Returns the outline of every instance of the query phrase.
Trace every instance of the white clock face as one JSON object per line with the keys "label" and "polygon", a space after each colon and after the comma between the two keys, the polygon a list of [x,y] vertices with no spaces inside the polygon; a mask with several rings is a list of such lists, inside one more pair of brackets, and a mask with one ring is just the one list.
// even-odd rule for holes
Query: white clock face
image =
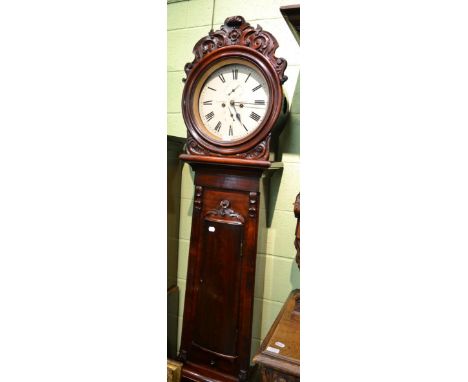
{"label": "white clock face", "polygon": [[253,133],[259,128],[266,116],[269,104],[269,92],[268,85],[263,75],[258,71],[249,66],[237,62],[220,67],[208,76],[201,90],[198,102],[199,115],[204,127],[214,139],[227,142],[239,140]]}

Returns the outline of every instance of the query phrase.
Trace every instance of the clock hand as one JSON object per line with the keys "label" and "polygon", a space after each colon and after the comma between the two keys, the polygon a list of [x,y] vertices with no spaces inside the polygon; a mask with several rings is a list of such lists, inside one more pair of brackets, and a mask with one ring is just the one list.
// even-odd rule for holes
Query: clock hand
{"label": "clock hand", "polygon": [[237,106],[248,108],[259,109],[265,110],[265,108],[266,107],[257,105],[251,104],[253,105],[245,104],[241,103],[241,104]]}
{"label": "clock hand", "polygon": [[235,104],[251,105],[256,105],[260,106],[263,104],[259,103],[244,102],[240,101],[234,101]]}
{"label": "clock hand", "polygon": [[235,121],[233,113],[232,114],[231,109],[228,104],[228,107],[232,120]]}
{"label": "clock hand", "polygon": [[243,123],[241,121],[241,117],[239,113],[237,111],[235,106],[235,102],[233,101],[231,101],[233,107],[236,114],[236,118],[240,121],[239,122]]}
{"label": "clock hand", "polygon": [[233,103],[236,104],[242,108],[245,107],[249,108],[264,109],[266,105],[263,105],[259,103],[252,103],[239,101],[237,102],[234,101]]}
{"label": "clock hand", "polygon": [[234,92],[235,92],[235,90],[241,85],[237,85],[233,90],[232,88],[232,91],[228,93],[228,97],[229,96]]}

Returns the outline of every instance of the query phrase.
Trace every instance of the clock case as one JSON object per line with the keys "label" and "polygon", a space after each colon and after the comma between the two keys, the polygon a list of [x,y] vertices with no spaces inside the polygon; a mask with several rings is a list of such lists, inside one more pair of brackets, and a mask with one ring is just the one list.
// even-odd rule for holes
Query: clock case
{"label": "clock case", "polygon": [[[255,29],[240,16],[227,18],[219,31],[210,31],[209,35],[199,40],[193,50],[195,57],[194,61],[185,65],[186,78],[182,98],[182,113],[188,131],[186,150],[187,154],[192,155],[264,160],[271,161],[277,160],[278,138],[285,124],[288,113],[288,105],[281,86],[288,79],[284,74],[287,64],[284,59],[275,57],[274,53],[278,46],[276,39],[268,32],[264,31],[259,25]],[[255,132],[241,139],[229,142],[222,142],[214,139],[207,135],[199,125],[194,110],[194,106],[198,101],[195,96],[197,88],[203,85],[199,80],[208,69],[230,59],[244,60],[256,67],[266,79],[270,92],[268,109],[261,125]]]}
{"label": "clock case", "polygon": [[[249,374],[256,262],[260,200],[260,181],[264,171],[271,166],[271,143],[276,142],[286,115],[287,108],[281,85],[288,78],[283,74],[287,64],[285,60],[274,56],[278,44],[275,38],[259,26],[253,28],[240,15],[226,19],[220,30],[211,32],[197,43],[194,48],[195,60],[185,66],[187,77],[183,93],[182,110],[187,129],[186,153],[180,155],[180,159],[187,161],[195,172],[195,187],[183,322],[179,360],[183,362],[182,381],[246,381]],[[193,112],[193,95],[197,80],[208,68],[228,56],[248,60],[261,70],[268,82],[270,94],[270,108],[261,126],[252,135],[234,142],[219,142],[210,140],[197,125]]]}

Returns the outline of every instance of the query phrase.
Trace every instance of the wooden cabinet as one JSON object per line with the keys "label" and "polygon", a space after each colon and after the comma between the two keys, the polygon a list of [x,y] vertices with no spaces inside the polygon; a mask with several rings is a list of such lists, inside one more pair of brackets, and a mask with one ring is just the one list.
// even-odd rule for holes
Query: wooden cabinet
{"label": "wooden cabinet", "polygon": [[167,382],[180,382],[181,378],[181,374],[182,364],[176,361],[169,359],[168,358],[167,365]]}
{"label": "wooden cabinet", "polygon": [[168,357],[173,358],[177,356],[178,309],[179,299],[179,290],[177,286],[178,252],[179,230],[180,198],[182,162],[179,160],[179,156],[183,149],[185,139],[169,136],[167,138],[167,236],[167,335],[167,339]]}
{"label": "wooden cabinet", "polygon": [[299,290],[295,290],[290,294],[277,318],[271,328],[261,345],[260,350],[254,358],[254,363],[258,364],[262,382],[298,382],[300,379],[300,314],[294,309]]}

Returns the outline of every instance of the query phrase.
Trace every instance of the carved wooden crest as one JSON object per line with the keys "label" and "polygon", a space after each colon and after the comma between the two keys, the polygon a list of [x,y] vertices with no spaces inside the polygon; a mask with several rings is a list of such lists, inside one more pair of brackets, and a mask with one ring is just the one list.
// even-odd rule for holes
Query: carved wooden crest
{"label": "carved wooden crest", "polygon": [[245,21],[242,16],[227,17],[220,30],[215,31],[211,30],[208,35],[197,42],[193,50],[195,58],[191,63],[186,63],[184,70],[188,76],[195,65],[206,55],[220,48],[231,45],[237,45],[249,47],[263,54],[271,63],[275,69],[282,85],[288,78],[284,74],[287,64],[286,59],[275,57],[275,52],[279,45],[276,39],[271,33],[264,31],[260,25],[255,28]]}

